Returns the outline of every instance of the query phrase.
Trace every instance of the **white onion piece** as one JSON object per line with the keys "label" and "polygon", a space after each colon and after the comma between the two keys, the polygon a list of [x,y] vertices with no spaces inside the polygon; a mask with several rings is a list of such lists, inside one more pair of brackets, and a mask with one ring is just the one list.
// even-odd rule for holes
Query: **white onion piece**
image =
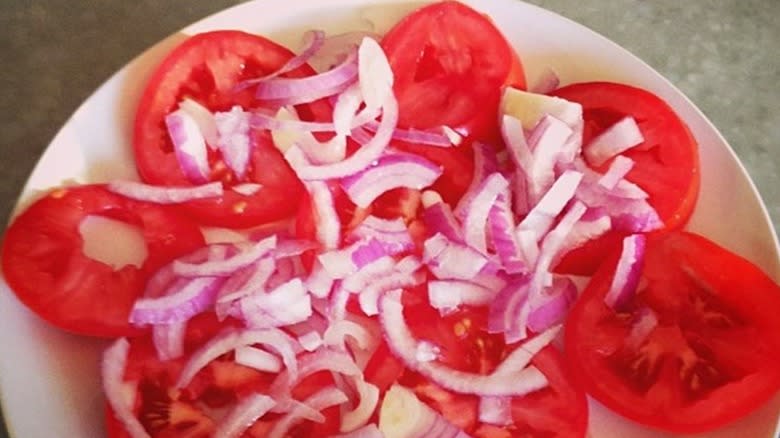
{"label": "white onion piece", "polygon": [[363,326],[356,322],[348,320],[340,320],[332,323],[325,332],[323,337],[325,344],[339,349],[346,350],[346,343],[347,337],[353,338],[358,348],[363,350],[367,349],[374,343],[372,334]]}
{"label": "white onion piece", "polygon": [[374,239],[369,239],[365,240],[359,240],[346,247],[339,249],[320,253],[317,258],[329,276],[334,279],[343,279],[355,273],[361,268],[387,254],[381,244]]}
{"label": "white onion piece", "polygon": [[423,272],[415,273],[422,265],[420,261],[414,256],[408,256],[403,259],[390,271],[382,275],[375,278],[359,291],[358,299],[362,311],[368,316],[373,316],[378,314],[378,300],[380,295],[385,292],[394,289],[411,287],[419,285],[425,281],[425,276]]}
{"label": "white onion piece", "polygon": [[218,112],[214,114],[214,118],[218,133],[218,147],[222,154],[222,157],[225,163],[235,174],[239,180],[243,179],[247,170],[251,153],[250,130],[250,114],[246,112],[239,106],[234,106],[229,112]]}
{"label": "white onion piece", "polygon": [[532,232],[536,239],[539,240],[551,229],[555,219],[563,210],[566,205],[574,196],[579,185],[584,175],[580,172],[569,170],[559,176],[550,188],[517,227],[517,232],[526,230]]}
{"label": "white onion piece", "polygon": [[550,328],[529,339],[517,348],[498,365],[494,373],[499,375],[510,376],[517,372],[527,368],[534,356],[553,341],[561,330],[562,326],[558,325]]}
{"label": "white onion piece", "polygon": [[298,341],[305,351],[311,352],[316,350],[324,344],[323,339],[317,331],[310,331],[298,337]]}
{"label": "white onion piece", "polygon": [[106,188],[110,191],[132,199],[161,204],[176,204],[194,200],[213,198],[222,196],[224,192],[221,182],[214,182],[197,186],[187,187],[164,187],[146,184],[134,181],[116,180],[108,183]]}
{"label": "white onion piece", "polygon": [[471,182],[469,186],[458,203],[454,210],[454,215],[462,221],[464,221],[474,198],[483,187],[486,179],[491,175],[499,171],[498,163],[496,155],[492,147],[483,143],[476,142],[472,146],[474,157],[474,169]]}
{"label": "white onion piece", "polygon": [[368,263],[352,274],[348,276],[342,281],[341,285],[344,289],[353,293],[357,293],[361,291],[365,288],[379,276],[390,273],[395,268],[395,260],[390,256],[383,256]]}
{"label": "white onion piece", "polygon": [[[462,143],[462,136],[447,126],[442,126],[437,129],[421,130],[411,128],[405,129],[397,128],[393,131],[392,138],[399,141],[416,144],[445,148]],[[379,123],[373,120],[365,123],[362,127],[369,131],[374,132],[378,129]]]}
{"label": "white onion piece", "polygon": [[470,246],[483,254],[487,254],[487,228],[486,226],[490,212],[499,194],[508,188],[508,181],[499,173],[493,173],[486,178],[477,190],[474,196],[467,205],[466,210],[466,215],[463,221],[463,226],[466,243]]}
{"label": "white onion piece", "polygon": [[196,123],[207,145],[212,149],[217,147],[218,135],[213,113],[207,108],[193,99],[185,98],[179,103],[179,109],[189,114]]}
{"label": "white onion piece", "polygon": [[530,311],[527,321],[527,325],[530,330],[538,333],[555,325],[563,323],[567,314],[577,297],[577,289],[572,280],[567,277],[554,277],[552,283]]}
{"label": "white onion piece", "polygon": [[356,80],[358,74],[357,55],[352,51],[343,62],[332,69],[323,73],[301,78],[273,78],[259,82],[256,89],[255,97],[260,100],[280,102],[286,105],[306,103],[336,94],[344,90]]}
{"label": "white onion piece", "polygon": [[344,413],[341,418],[340,432],[351,432],[365,425],[373,414],[378,404],[380,392],[378,387],[370,383],[364,381],[362,376],[358,377],[353,377],[352,380],[359,396],[359,402],[353,409]]}
{"label": "white onion piece", "polygon": [[614,276],[609,289],[604,298],[605,303],[611,308],[617,310],[621,308],[629,301],[636,291],[638,285],[643,263],[646,240],[646,236],[642,234],[629,235],[623,239],[623,245],[621,255],[616,268]]}
{"label": "white onion piece", "polygon": [[421,200],[424,207],[422,217],[425,224],[433,235],[437,234],[441,234],[453,242],[463,243],[464,239],[462,230],[449,204],[445,203],[441,197],[437,192],[428,190],[422,193]]}
{"label": "white onion piece", "polygon": [[286,326],[304,321],[312,315],[311,298],[301,278],[296,277],[265,293],[256,293],[241,299],[239,304],[243,318],[248,326],[254,328],[266,328]]}
{"label": "white onion piece", "polygon": [[448,311],[456,308],[462,305],[475,306],[483,306],[489,304],[495,298],[497,291],[481,285],[464,280],[433,280],[428,282],[428,295],[431,306],[441,311]]}
{"label": "white onion piece", "polygon": [[238,270],[254,263],[270,253],[276,248],[277,242],[277,236],[275,235],[254,243],[247,248],[228,258],[220,260],[209,260],[202,263],[191,263],[180,260],[173,261],[173,269],[176,274],[187,277],[218,276],[224,276],[232,274]]}
{"label": "white onion piece", "polygon": [[516,334],[512,333],[520,331],[526,326],[527,320],[527,315],[521,315],[521,310],[527,300],[529,283],[530,281],[527,275],[522,277],[513,279],[514,281],[509,282],[496,294],[495,298],[490,304],[488,318],[488,333],[504,333],[507,339],[521,338],[525,335],[523,332]]}
{"label": "white onion piece", "polygon": [[310,275],[306,278],[305,282],[307,290],[316,298],[327,298],[330,294],[333,288],[334,280],[323,267],[319,260],[315,260]]}
{"label": "white onion piece", "polygon": [[289,398],[289,391],[299,382],[309,376],[320,371],[328,371],[349,376],[356,376],[361,375],[361,371],[357,366],[352,356],[345,352],[323,347],[313,352],[302,354],[298,359],[296,372],[292,374],[289,368],[279,373],[271,384],[269,392],[279,401],[285,398]]}
{"label": "white onion piece", "polygon": [[186,332],[187,322],[183,321],[164,325],[162,324],[154,325],[152,331],[153,341],[158,359],[163,362],[181,357],[184,353],[184,340]]}
{"label": "white onion piece", "polygon": [[410,154],[389,154],[380,158],[369,167],[353,175],[348,176],[341,181],[341,185],[349,197],[358,207],[367,208],[377,197],[390,190],[403,187],[418,190],[428,187],[442,174],[442,168],[416,155]]}
{"label": "white onion piece", "polygon": [[444,279],[453,279],[472,280],[487,265],[488,261],[487,257],[476,250],[468,246],[450,241],[442,234],[436,234],[424,242],[423,255],[423,261],[437,278]]}
{"label": "white onion piece", "polygon": [[404,221],[400,218],[392,219],[383,219],[369,214],[357,227],[352,230],[348,236],[349,240],[373,240],[379,243],[384,249],[387,254],[392,255],[399,254],[414,249],[414,244]]}
{"label": "white onion piece", "polygon": [[517,118],[507,115],[503,115],[501,121],[501,127],[502,137],[506,145],[508,154],[515,167],[515,174],[513,180],[513,209],[516,215],[523,216],[529,212],[532,206],[529,196],[529,184],[528,180],[533,160],[533,156],[530,148],[526,140],[522,122]]}
{"label": "white onion piece", "polygon": [[501,261],[501,265],[508,274],[515,274],[527,272],[530,263],[525,259],[524,254],[516,236],[514,216],[509,203],[510,195],[508,187],[498,195],[494,204],[489,213],[488,218],[489,239],[492,244],[495,251]]}
{"label": "white onion piece", "polygon": [[[347,396],[340,390],[334,387],[330,387],[321,390],[304,400],[303,404],[309,408],[315,410],[320,411],[329,407],[343,404],[349,400]],[[296,407],[277,421],[273,426],[266,436],[266,438],[284,438],[289,430],[298,423],[306,419],[302,415],[303,409]]]}
{"label": "white onion piece", "polygon": [[566,123],[552,116],[547,115],[543,117],[528,137],[528,144],[532,151],[533,159],[527,174],[530,200],[535,204],[553,184],[555,179],[554,169],[562,150],[573,131]]}
{"label": "white onion piece", "polygon": [[606,173],[599,178],[598,184],[609,190],[613,190],[624,177],[628,174],[635,164],[633,160],[622,155],[617,155],[610,165]]}
{"label": "white onion piece", "polygon": [[281,371],[282,367],[282,361],[276,356],[260,348],[248,346],[244,346],[235,349],[235,362],[238,364],[255,369],[259,371],[275,373]]}
{"label": "white onion piece", "polygon": [[591,240],[594,240],[608,231],[612,228],[612,222],[610,217],[601,209],[588,209],[578,222],[574,226],[571,231],[566,237],[558,256],[553,260],[552,265],[554,266],[558,260],[571,250],[580,246]]}
{"label": "white onion piece", "polygon": [[300,164],[300,159],[295,154],[302,154],[299,148],[293,146],[284,155],[299,177],[304,180],[320,180],[344,177],[354,174],[370,166],[375,160],[379,159],[389,144],[398,119],[398,105],[394,96],[390,95],[382,107],[382,118],[377,132],[370,140],[354,153],[341,162],[321,165]]}
{"label": "white onion piece", "polygon": [[216,300],[217,293],[224,280],[218,277],[199,277],[190,279],[182,278],[174,282],[165,295],[158,297],[141,297],[134,304],[129,317],[130,322],[135,325],[168,324],[185,321],[213,306]]}
{"label": "white onion piece", "polygon": [[267,282],[275,270],[275,263],[273,259],[269,257],[259,259],[255,264],[247,266],[236,271],[225,282],[220,289],[217,296],[217,303],[229,303],[262,290],[264,290]]}
{"label": "white onion piece", "polygon": [[512,379],[508,379],[504,376],[496,373],[487,375],[475,374],[452,369],[437,362],[421,362],[416,359],[416,348],[417,342],[413,337],[404,319],[401,301],[401,290],[385,293],[380,299],[380,319],[385,337],[392,352],[398,357],[411,369],[418,372],[444,388],[461,393],[481,395],[508,396],[521,396],[547,386],[548,382],[545,376],[536,368],[532,366],[526,368],[514,375]]}
{"label": "white onion piece", "polygon": [[489,396],[480,398],[478,409],[479,416],[478,417],[480,422],[500,426],[506,426],[512,424],[511,405],[511,397],[495,397]]}
{"label": "white onion piece", "polygon": [[364,37],[358,50],[358,75],[361,93],[367,108],[380,108],[391,97],[394,80],[394,76],[388,60],[382,48],[375,39],[368,37]]}
{"label": "white onion piece", "polygon": [[117,420],[121,422],[126,432],[133,438],[150,438],[150,436],[133,412],[135,389],[128,386],[123,380],[130,345],[126,338],[120,338],[104,351],[101,364],[102,387],[107,400]]}
{"label": "white onion piece", "polygon": [[379,420],[379,429],[385,438],[470,438],[467,434],[452,424],[433,409],[418,399],[412,391],[395,383],[385,394],[380,411]]}
{"label": "white onion piece", "polygon": [[248,80],[242,82],[236,86],[235,90],[238,91],[245,89],[257,84],[277,77],[294,70],[302,66],[318,52],[324,44],[325,34],[322,30],[307,30],[303,36],[303,46],[298,54],[289,60],[281,67],[272,73],[262,77]]}
{"label": "white onion piece", "polygon": [[385,437],[375,424],[369,424],[360,428],[348,433],[336,435],[331,436],[330,438],[385,438]]}
{"label": "white onion piece", "polygon": [[222,333],[213,338],[192,354],[189,360],[182,370],[176,384],[176,388],[184,388],[190,383],[197,373],[212,361],[229,352],[241,347],[257,344],[264,345],[279,353],[286,368],[284,374],[298,375],[298,363],[295,357],[295,340],[279,329],[251,330],[231,331]]}
{"label": "white onion piece", "polygon": [[589,163],[594,166],[600,166],[613,157],[644,142],[644,138],[638,125],[633,117],[627,116],[622,119],[591,140],[583,149],[583,154]]}
{"label": "white onion piece", "polygon": [[166,115],[165,122],[169,136],[173,144],[176,157],[182,171],[192,184],[202,184],[208,182],[209,166],[206,142],[195,119],[187,112],[180,109]]}
{"label": "white onion piece", "polygon": [[218,438],[238,438],[261,417],[269,411],[277,403],[270,397],[263,394],[256,393],[248,396],[239,401],[228,413],[226,417],[220,422],[213,433],[213,437]]}

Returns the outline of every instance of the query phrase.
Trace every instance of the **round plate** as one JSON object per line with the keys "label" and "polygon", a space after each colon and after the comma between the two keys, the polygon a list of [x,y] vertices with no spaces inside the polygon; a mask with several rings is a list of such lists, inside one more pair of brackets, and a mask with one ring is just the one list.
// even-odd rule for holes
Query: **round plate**
{"label": "round plate", "polygon": [[[646,64],[617,45],[582,26],[546,10],[514,0],[466,0],[468,4],[490,15],[522,56],[531,85],[549,66],[559,73],[563,84],[592,80],[616,81],[643,87],[665,99],[688,124],[700,145],[702,185],[700,198],[689,227],[755,262],[776,280],[780,279],[779,247],[766,210],[746,172],[729,146],[703,114],[678,90]],[[111,77],[76,111],[47,148],[25,186],[16,212],[28,204],[40,191],[66,183],[102,182],[117,178],[137,178],[129,142],[134,109],[146,76],[167,51],[188,35],[215,29],[238,29],[264,34],[296,50],[303,30],[316,27],[330,33],[366,29],[384,33],[391,24],[421,3],[362,0],[287,0],[284,8],[274,7],[273,0],[258,0],[226,10],[192,25],[158,43]],[[0,344],[6,349],[0,356],[0,394],[8,428],[13,438],[49,436],[54,429],[58,436],[91,437],[103,436],[103,399],[100,391],[98,365],[100,351],[107,343],[68,335],[43,323],[21,305],[4,282],[0,282]],[[721,430],[701,436],[726,438],[735,436],[776,437],[780,396],[743,420]],[[642,428],[616,416],[594,402],[591,406],[591,437],[666,437],[670,435]]]}

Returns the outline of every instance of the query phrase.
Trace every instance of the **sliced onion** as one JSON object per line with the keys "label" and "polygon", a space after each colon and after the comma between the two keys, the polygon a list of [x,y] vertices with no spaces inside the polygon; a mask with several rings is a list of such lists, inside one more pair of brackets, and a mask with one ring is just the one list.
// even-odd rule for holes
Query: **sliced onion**
{"label": "sliced onion", "polygon": [[325,344],[339,349],[346,350],[346,343],[347,337],[353,338],[358,348],[363,350],[367,349],[374,343],[372,334],[363,326],[356,322],[348,320],[340,320],[331,324],[325,332],[323,336]]}
{"label": "sliced onion", "polygon": [[235,349],[235,362],[240,365],[246,366],[263,372],[268,372],[275,373],[281,371],[282,367],[282,362],[278,357],[262,349],[249,346],[244,346]]}
{"label": "sliced onion", "polygon": [[150,436],[133,412],[135,389],[129,387],[123,380],[126,365],[130,346],[126,338],[120,338],[113,343],[103,354],[101,365],[101,371],[103,391],[116,419],[122,423],[125,431],[133,438],[150,438]]}
{"label": "sliced onion", "polygon": [[439,233],[454,242],[463,243],[464,239],[462,230],[449,204],[445,203],[439,194],[433,191],[426,191],[422,193],[422,203],[424,208],[422,216],[426,226],[432,235]]}
{"label": "sliced onion", "polygon": [[521,314],[521,310],[527,301],[528,293],[529,281],[528,277],[524,276],[509,283],[499,291],[495,298],[490,304],[488,318],[488,333],[504,333],[507,342],[511,343],[521,339],[525,336],[525,329],[527,322],[527,316]]}
{"label": "sliced onion", "polygon": [[583,177],[583,173],[572,170],[568,170],[559,176],[554,183],[518,226],[517,231],[529,230],[533,234],[538,241],[549,231],[553,224],[555,219],[563,210],[566,205],[574,196],[577,189]]}
{"label": "sliced onion", "polygon": [[380,108],[392,94],[394,80],[394,76],[388,60],[382,48],[376,40],[366,36],[362,41],[358,50],[358,74],[361,93],[367,108]]}
{"label": "sliced onion", "polygon": [[255,330],[248,330],[223,332],[209,341],[192,354],[189,360],[185,365],[180,374],[176,384],[176,388],[184,388],[189,384],[198,372],[212,361],[229,352],[241,347],[257,344],[264,345],[279,353],[286,368],[283,372],[287,375],[298,376],[298,363],[296,359],[294,346],[296,341],[279,329]]}
{"label": "sliced onion", "polygon": [[278,401],[285,397],[289,397],[289,392],[298,382],[315,373],[322,371],[328,371],[349,376],[357,376],[361,374],[361,370],[357,366],[351,356],[345,352],[323,347],[311,353],[302,354],[297,362],[298,368],[294,374],[290,372],[289,368],[278,374],[270,386],[270,393],[276,396]]}
{"label": "sliced onion", "polygon": [[386,393],[382,404],[379,416],[379,429],[385,438],[470,438],[467,434],[455,426],[432,408],[418,399],[412,391],[398,384],[394,384]]}
{"label": "sliced onion", "polygon": [[461,221],[465,221],[469,209],[472,204],[473,199],[483,189],[485,181],[489,176],[499,171],[496,155],[492,147],[479,142],[472,145],[474,156],[474,170],[469,187],[462,197],[455,208],[454,213]]}
{"label": "sliced onion", "polygon": [[217,129],[213,113],[207,108],[193,99],[185,98],[179,103],[179,109],[187,113],[196,123],[207,145],[212,148],[216,148],[218,139]]}
{"label": "sliced onion", "polygon": [[243,179],[246,173],[248,166],[251,152],[250,131],[250,114],[246,112],[239,106],[235,106],[228,112],[219,112],[214,115],[218,133],[218,146],[225,164],[233,171],[239,180]]}
{"label": "sliced onion", "polygon": [[644,142],[644,138],[638,125],[633,117],[627,116],[622,119],[591,140],[583,149],[583,153],[588,162],[594,166],[600,166],[613,157]]}
{"label": "sliced onion", "polygon": [[116,180],[108,183],[106,188],[110,191],[132,199],[161,204],[176,204],[194,200],[221,197],[223,194],[223,188],[221,182],[214,182],[197,186],[187,187],[165,187],[150,185],[133,181],[124,181]]}
{"label": "sliced onion", "polygon": [[[302,402],[307,408],[320,411],[332,406],[340,405],[348,401],[348,397],[340,389],[333,387],[329,387],[319,391]],[[296,406],[295,408],[278,420],[276,422],[266,436],[268,438],[284,438],[289,430],[298,423],[306,419],[302,413],[306,410]]]}
{"label": "sliced onion", "polygon": [[130,322],[135,325],[168,324],[185,321],[213,306],[216,300],[217,293],[224,280],[218,277],[200,277],[190,279],[184,278],[176,280],[164,296],[152,298],[143,297],[137,300],[134,305],[129,317]]}
{"label": "sliced onion", "polygon": [[359,402],[353,409],[342,414],[341,421],[340,432],[351,432],[365,425],[369,420],[375,411],[379,401],[379,396],[380,392],[377,386],[364,381],[362,376],[358,377],[353,377],[352,380],[359,396]]}
{"label": "sliced onion", "polygon": [[244,267],[251,265],[270,253],[276,248],[277,242],[276,235],[263,239],[255,243],[245,250],[225,259],[210,260],[202,263],[191,263],[180,260],[173,261],[173,269],[176,274],[187,277],[218,276],[224,276],[229,275]]}
{"label": "sliced onion", "polygon": [[623,239],[623,247],[610,288],[604,298],[605,303],[611,308],[617,310],[621,309],[632,297],[636,291],[638,285],[643,264],[646,236],[642,234],[629,235]]}
{"label": "sliced onion", "polygon": [[306,278],[305,282],[307,290],[316,298],[327,298],[330,294],[333,288],[334,280],[323,267],[319,260],[315,260],[310,275]]}
{"label": "sliced onion", "polygon": [[369,215],[356,227],[352,230],[349,236],[349,240],[373,240],[383,247],[385,253],[391,255],[399,254],[414,249],[414,244],[405,223],[402,218],[390,219],[385,219]]}
{"label": "sliced onion", "polygon": [[409,368],[427,377],[432,381],[445,388],[456,392],[484,396],[521,396],[545,387],[548,383],[547,379],[537,368],[530,366],[515,374],[513,379],[508,379],[504,376],[499,374],[482,375],[465,372],[449,368],[436,362],[421,362],[416,359],[416,350],[417,342],[413,337],[404,319],[401,301],[401,290],[385,293],[380,299],[380,319],[387,343],[394,355],[401,359]]}
{"label": "sliced onion", "polygon": [[226,417],[219,423],[214,432],[213,436],[221,438],[238,438],[260,418],[269,411],[276,403],[272,398],[266,395],[255,393],[248,396],[239,401],[228,413]]}
{"label": "sliced onion", "polygon": [[502,115],[501,128],[502,136],[507,148],[508,154],[515,167],[515,174],[513,180],[514,191],[513,189],[514,211],[517,216],[523,216],[529,212],[532,206],[529,196],[528,180],[532,165],[533,157],[531,150],[526,140],[522,122],[518,119],[508,115]]}
{"label": "sliced onion", "polygon": [[499,375],[510,376],[517,372],[526,369],[531,362],[534,356],[552,342],[558,335],[562,327],[561,325],[549,328],[523,343],[508,356],[496,367],[495,374]]}
{"label": "sliced onion", "polygon": [[467,205],[466,210],[466,215],[463,221],[463,226],[465,237],[465,241],[468,245],[484,254],[487,254],[487,239],[486,226],[490,212],[498,197],[502,192],[508,188],[508,181],[499,173],[493,173],[486,178],[477,190],[474,196]]}
{"label": "sliced onion", "polygon": [[341,184],[348,196],[358,207],[366,208],[377,198],[384,193],[393,189],[404,187],[417,190],[421,190],[431,185],[442,173],[441,168],[430,162],[416,155],[410,154],[389,154],[382,157],[366,169],[343,179]]}
{"label": "sliced onion", "polygon": [[356,80],[358,73],[357,57],[354,52],[349,54],[343,62],[329,71],[315,75],[302,78],[274,78],[259,82],[254,95],[258,99],[288,105],[307,103],[336,94],[344,90]]}
{"label": "sliced onion", "polygon": [[360,292],[379,277],[392,271],[396,264],[394,259],[390,256],[383,256],[369,263],[362,267],[356,272],[346,277],[342,282],[342,287],[348,291],[355,293]]}
{"label": "sliced onion", "polygon": [[635,164],[633,160],[619,154],[612,162],[607,172],[598,180],[598,184],[609,190],[613,190],[624,177],[628,174]]}
{"label": "sliced onion", "polygon": [[[462,136],[447,126],[443,126],[437,129],[423,130],[419,130],[412,128],[407,129],[397,128],[393,131],[392,138],[396,140],[416,144],[445,148],[462,143]],[[374,121],[369,121],[362,126],[373,133],[378,129],[378,123]]]}
{"label": "sliced onion", "polygon": [[495,397],[489,396],[480,398],[478,410],[479,414],[478,418],[480,422],[500,426],[506,426],[512,424],[511,405],[511,397]]}
{"label": "sliced onion", "polygon": [[538,333],[563,322],[571,307],[577,297],[577,289],[572,280],[566,277],[554,277],[552,286],[548,288],[530,312],[527,324],[528,328],[532,331]]}
{"label": "sliced onion", "polygon": [[485,267],[488,262],[487,257],[472,248],[468,246],[450,241],[442,234],[436,234],[424,242],[423,257],[423,261],[437,278],[444,279],[456,279],[469,280],[474,278]]}
{"label": "sliced onion", "polygon": [[152,331],[153,341],[158,359],[163,362],[181,357],[184,353],[184,340],[186,332],[187,322],[183,321],[165,325],[161,324],[154,326]]}
{"label": "sliced onion", "polygon": [[323,345],[323,339],[317,331],[309,331],[297,339],[305,351],[315,351]]}
{"label": "sliced onion", "polygon": [[337,163],[321,165],[313,165],[301,164],[299,158],[295,155],[301,153],[300,149],[293,146],[287,152],[285,156],[301,180],[319,180],[345,177],[356,173],[368,167],[375,161],[379,159],[391,140],[392,132],[395,128],[398,118],[398,105],[396,100],[391,94],[382,107],[382,117],[380,125],[376,133],[371,140],[346,159]]}
{"label": "sliced onion", "polygon": [[165,118],[165,123],[180,167],[191,183],[198,184],[208,183],[209,167],[206,142],[195,119],[187,112],[180,109],[168,114]]}
{"label": "sliced onion", "polygon": [[510,274],[516,274],[528,271],[529,262],[525,260],[524,254],[515,234],[515,223],[509,200],[509,190],[505,189],[497,198],[488,215],[489,236],[496,253],[499,257],[502,265],[505,271]]}
{"label": "sliced onion", "polygon": [[239,91],[248,88],[257,84],[277,77],[299,68],[305,64],[324,46],[325,34],[322,30],[307,30],[303,36],[303,46],[299,54],[290,59],[281,67],[272,73],[262,77],[243,81],[236,86],[236,90]]}
{"label": "sliced onion", "polygon": [[612,222],[610,217],[601,209],[588,209],[578,222],[574,226],[571,231],[566,237],[558,256],[553,260],[552,265],[557,264],[557,261],[572,249],[576,248],[591,240],[594,240],[608,231],[612,228]]}
{"label": "sliced onion", "polygon": [[340,61],[348,53],[357,49],[365,37],[370,37],[379,40],[380,36],[375,33],[367,31],[354,31],[345,33],[327,36],[321,49],[309,60],[309,64],[317,71],[325,71],[331,68]]}
{"label": "sliced onion", "polygon": [[528,137],[528,143],[533,155],[533,159],[528,174],[529,189],[532,202],[537,202],[553,184],[555,180],[554,168],[559,157],[573,131],[566,123],[552,116],[547,115],[543,117]]}
{"label": "sliced onion", "polygon": [[428,282],[428,294],[430,305],[435,308],[445,313],[462,305],[475,306],[482,306],[490,304],[496,296],[497,291],[481,285],[464,280],[433,280]]}
{"label": "sliced onion", "polygon": [[301,279],[296,277],[280,285],[267,293],[258,293],[242,298],[240,302],[241,314],[248,326],[255,328],[262,328],[279,327],[293,324],[304,321],[310,317],[313,311],[310,297]]}
{"label": "sliced onion", "polygon": [[374,239],[359,240],[344,248],[326,252],[319,254],[317,258],[329,276],[334,279],[343,279],[350,275],[354,274],[361,268],[373,262],[382,257],[387,255],[382,245]]}
{"label": "sliced onion", "polygon": [[262,258],[252,265],[247,266],[236,271],[225,282],[220,289],[217,295],[217,303],[228,303],[260,291],[264,290],[267,282],[275,270],[275,263],[273,259],[269,258]]}

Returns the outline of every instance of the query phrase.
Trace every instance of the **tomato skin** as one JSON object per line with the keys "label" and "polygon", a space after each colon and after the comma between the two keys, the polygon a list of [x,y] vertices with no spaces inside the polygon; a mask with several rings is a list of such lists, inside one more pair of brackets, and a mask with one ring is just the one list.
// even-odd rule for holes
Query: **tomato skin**
{"label": "tomato skin", "polygon": [[[222,30],[203,33],[191,37],[171,51],[152,74],[145,88],[135,115],[133,142],[136,165],[143,180],[151,184],[171,186],[187,186],[191,184],[179,166],[164,121],[165,116],[176,109],[182,98],[189,97],[213,111],[227,111],[237,104],[247,110],[257,105],[252,87],[237,92],[233,88],[241,81],[274,72],[295,55],[289,50],[263,37],[239,31]],[[246,196],[227,189],[224,198],[198,201],[185,204],[189,212],[205,224],[240,228],[244,228],[289,217],[296,211],[297,203],[293,201],[301,196],[303,187],[280,153],[274,147],[267,132],[262,133],[253,131],[251,137],[253,147],[247,174],[241,181],[227,168],[218,152],[210,151],[211,181],[220,181],[228,187],[241,182],[260,183],[264,187],[254,195]],[[321,101],[296,107],[303,119],[323,118],[330,114],[330,104]],[[283,76],[288,77],[302,77],[315,73],[309,66],[303,66]]]}
{"label": "tomato skin", "polygon": [[[780,323],[776,316],[780,303],[780,287],[757,267],[739,256],[702,237],[688,232],[674,231],[649,236],[645,256],[640,289],[630,303],[619,314],[608,308],[603,300],[611,282],[618,255],[614,253],[597,272],[570,313],[565,338],[566,353],[572,363],[579,364],[574,370],[591,395],[618,414],[652,427],[676,433],[695,433],[715,429],[741,418],[764,403],[780,390]],[[639,311],[650,308],[657,316],[658,325],[639,345],[629,345],[627,337]]]}
{"label": "tomato skin", "polygon": [[[700,187],[700,174],[697,142],[687,126],[675,113],[671,107],[659,97],[646,90],[623,84],[604,82],[591,82],[574,84],[560,88],[550,94],[579,103],[583,106],[584,127],[583,145],[625,116],[634,116],[646,141],[622,154],[636,162],[626,178],[648,192],[648,201],[656,210],[664,223],[664,229],[671,230],[682,228],[690,217],[697,200]],[[613,230],[604,237],[590,242],[570,252],[557,267],[557,272],[592,275],[608,253],[615,250],[626,233]],[[612,160],[594,169],[600,172],[605,172]]]}
{"label": "tomato skin", "polygon": [[[164,264],[175,258],[188,253],[204,245],[203,237],[197,225],[168,207],[128,199],[110,192],[103,185],[87,185],[76,187],[55,189],[37,201],[15,219],[7,231],[2,252],[2,265],[5,278],[20,300],[40,317],[63,330],[90,336],[113,337],[138,334],[140,330],[130,326],[128,319],[133,302],[143,291],[146,279]],[[130,223],[141,228],[147,247],[148,257],[140,268],[128,264],[115,272],[112,267],[87,257],[82,251],[83,241],[79,229],[80,222],[89,215],[98,215]]]}
{"label": "tomato skin", "polygon": [[394,90],[399,102],[399,126],[403,128],[430,129],[447,125],[466,138],[460,146],[444,149],[425,145],[395,142],[394,146],[402,150],[420,155],[443,167],[443,174],[433,187],[453,206],[466,190],[472,178],[473,166],[471,143],[475,141],[486,141],[497,146],[500,141],[498,122],[498,107],[503,86],[509,84],[525,89],[525,76],[521,60],[489,18],[465,5],[455,1],[442,1],[425,6],[406,16],[384,36],[381,43],[395,75]]}

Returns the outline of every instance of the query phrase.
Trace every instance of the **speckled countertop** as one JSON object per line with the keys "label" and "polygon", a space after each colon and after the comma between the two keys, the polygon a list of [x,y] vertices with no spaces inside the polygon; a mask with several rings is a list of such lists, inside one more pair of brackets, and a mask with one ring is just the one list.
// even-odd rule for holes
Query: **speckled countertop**
{"label": "speckled countertop", "polygon": [[[694,0],[683,2],[674,0],[533,0],[529,2],[559,13],[589,27],[615,41],[647,62],[682,90],[711,119],[742,159],[763,197],[776,228],[780,225],[780,60],[778,53],[780,29],[775,20],[780,14],[780,0]],[[67,118],[90,93],[116,70],[145,48],[196,19],[239,2],[227,0],[200,2],[185,0],[152,1],[86,0],[75,2],[68,0],[5,0],[0,3],[0,114],[0,157],[0,219],[4,225],[24,181],[47,144]],[[0,425],[0,438],[8,435]]]}

